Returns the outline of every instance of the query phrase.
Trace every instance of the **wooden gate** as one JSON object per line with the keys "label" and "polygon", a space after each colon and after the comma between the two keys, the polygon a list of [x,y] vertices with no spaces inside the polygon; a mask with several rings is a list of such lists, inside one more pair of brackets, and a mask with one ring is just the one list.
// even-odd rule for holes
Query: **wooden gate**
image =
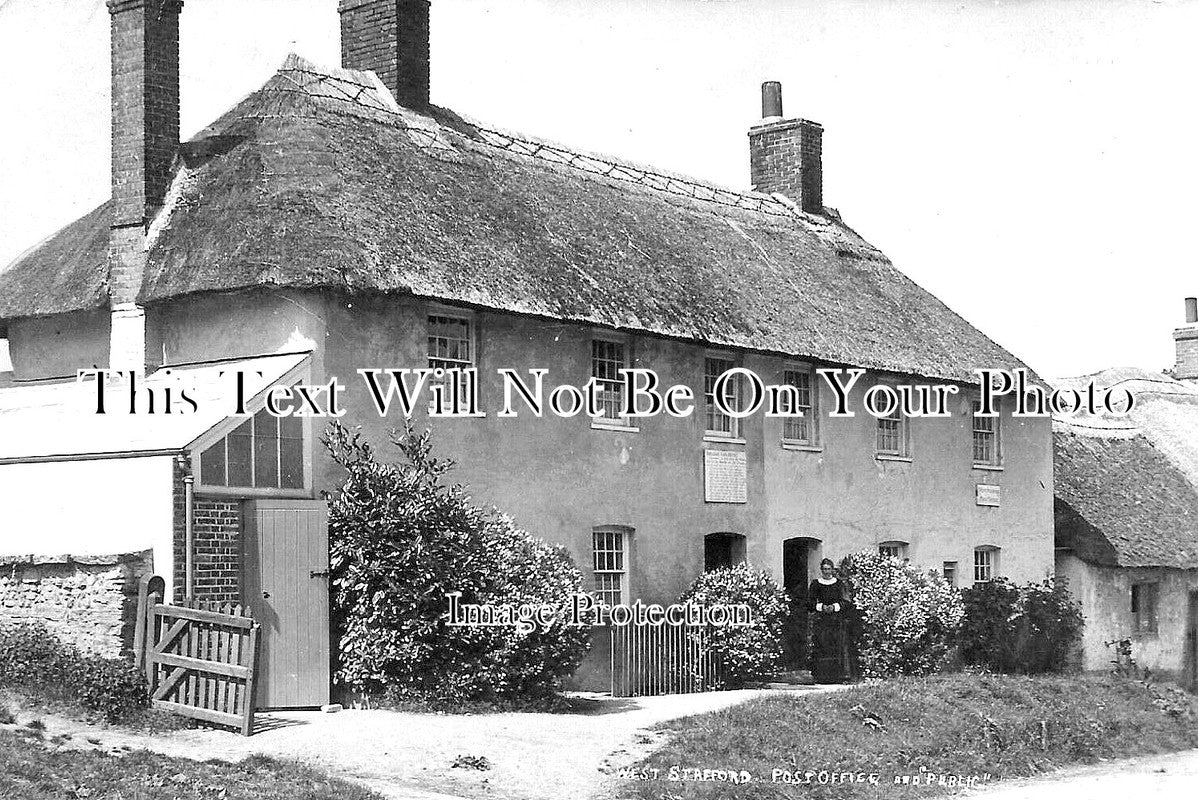
{"label": "wooden gate", "polygon": [[258,704],[260,708],[318,707],[330,702],[330,650],[327,505],[322,501],[265,499],[246,501],[243,518],[245,566],[244,601],[262,627],[262,659],[259,671]]}
{"label": "wooden gate", "polygon": [[611,626],[611,692],[613,696],[622,697],[701,692],[719,688],[722,684],[722,672],[719,660],[710,647],[710,630],[705,626],[645,626]]}
{"label": "wooden gate", "polygon": [[153,707],[207,722],[235,727],[246,737],[252,734],[255,703],[255,682],[260,627],[240,605],[209,603],[190,599],[178,605],[162,604],[162,578],[143,580],[135,633],[135,648],[146,675]]}

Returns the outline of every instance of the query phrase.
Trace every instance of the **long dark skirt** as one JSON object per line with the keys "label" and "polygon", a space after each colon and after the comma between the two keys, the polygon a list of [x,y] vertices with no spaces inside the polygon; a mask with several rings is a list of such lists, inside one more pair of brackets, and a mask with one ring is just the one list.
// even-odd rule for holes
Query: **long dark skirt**
{"label": "long dark skirt", "polygon": [[814,680],[818,683],[842,683],[849,679],[847,621],[845,613],[826,613],[816,612],[811,615],[812,636],[811,669]]}

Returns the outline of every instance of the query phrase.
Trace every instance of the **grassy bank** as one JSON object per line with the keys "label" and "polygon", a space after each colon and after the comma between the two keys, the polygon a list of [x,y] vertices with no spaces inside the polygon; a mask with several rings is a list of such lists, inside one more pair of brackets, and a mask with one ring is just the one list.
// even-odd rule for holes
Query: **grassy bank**
{"label": "grassy bank", "polygon": [[380,795],[298,764],[255,756],[235,764],[217,761],[197,762],[140,751],[117,757],[101,751],[67,749],[43,739],[39,731],[27,728],[15,730],[0,730],[0,797],[27,800],[59,800],[66,798],[97,800],[286,800],[382,800]]}
{"label": "grassy bank", "polygon": [[1198,700],[1171,686],[1153,686],[1114,677],[1058,676],[1033,678],[958,674],[892,681],[826,694],[774,696],[670,724],[675,733],[670,743],[625,775],[629,796],[652,800],[667,798],[881,798],[958,792],[962,783],[992,784],[1004,778],[1031,775],[1062,766],[1198,746]]}

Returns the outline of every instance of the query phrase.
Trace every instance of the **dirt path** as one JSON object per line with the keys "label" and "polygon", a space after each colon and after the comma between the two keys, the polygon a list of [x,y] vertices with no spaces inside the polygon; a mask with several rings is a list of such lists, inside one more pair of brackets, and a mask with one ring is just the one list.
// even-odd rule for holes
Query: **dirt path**
{"label": "dirt path", "polygon": [[972,795],[973,800],[1090,800],[1170,800],[1194,797],[1198,786],[1198,749],[1183,752],[1139,757],[1068,769],[1041,778],[1012,780]]}
{"label": "dirt path", "polygon": [[[44,718],[48,735],[70,733],[74,742],[108,749],[143,748],[171,755],[202,760],[212,758],[235,761],[255,753],[300,760],[339,776],[361,782],[390,797],[417,800],[447,800],[451,798],[497,798],[501,800],[557,800],[564,797],[603,800],[613,797],[613,770],[637,760],[659,744],[664,734],[646,730],[657,723],[731,706],[751,698],[776,693],[770,690],[746,690],[632,699],[590,698],[578,714],[509,713],[482,715],[441,715],[349,710],[338,713],[296,712],[260,714],[261,730],[250,738],[212,729],[185,730],[151,736],[91,727],[66,719]],[[490,768],[453,767],[459,756],[485,759]],[[833,690],[841,687],[805,687],[792,693]]]}

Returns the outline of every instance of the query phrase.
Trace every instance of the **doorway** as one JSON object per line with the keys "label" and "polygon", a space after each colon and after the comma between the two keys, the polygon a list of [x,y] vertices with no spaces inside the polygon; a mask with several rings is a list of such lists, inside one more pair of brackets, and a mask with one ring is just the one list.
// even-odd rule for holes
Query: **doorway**
{"label": "doorway", "polygon": [[320,500],[247,500],[244,513],[245,601],[262,627],[256,705],[261,708],[293,708],[322,706],[330,701],[330,673],[329,568],[327,506]]}
{"label": "doorway", "polygon": [[808,667],[809,641],[807,610],[808,596],[813,567],[819,550],[820,540],[808,537],[793,537],[782,542],[782,584],[790,600],[790,611],[784,632],[784,665],[789,669],[804,669]]}

